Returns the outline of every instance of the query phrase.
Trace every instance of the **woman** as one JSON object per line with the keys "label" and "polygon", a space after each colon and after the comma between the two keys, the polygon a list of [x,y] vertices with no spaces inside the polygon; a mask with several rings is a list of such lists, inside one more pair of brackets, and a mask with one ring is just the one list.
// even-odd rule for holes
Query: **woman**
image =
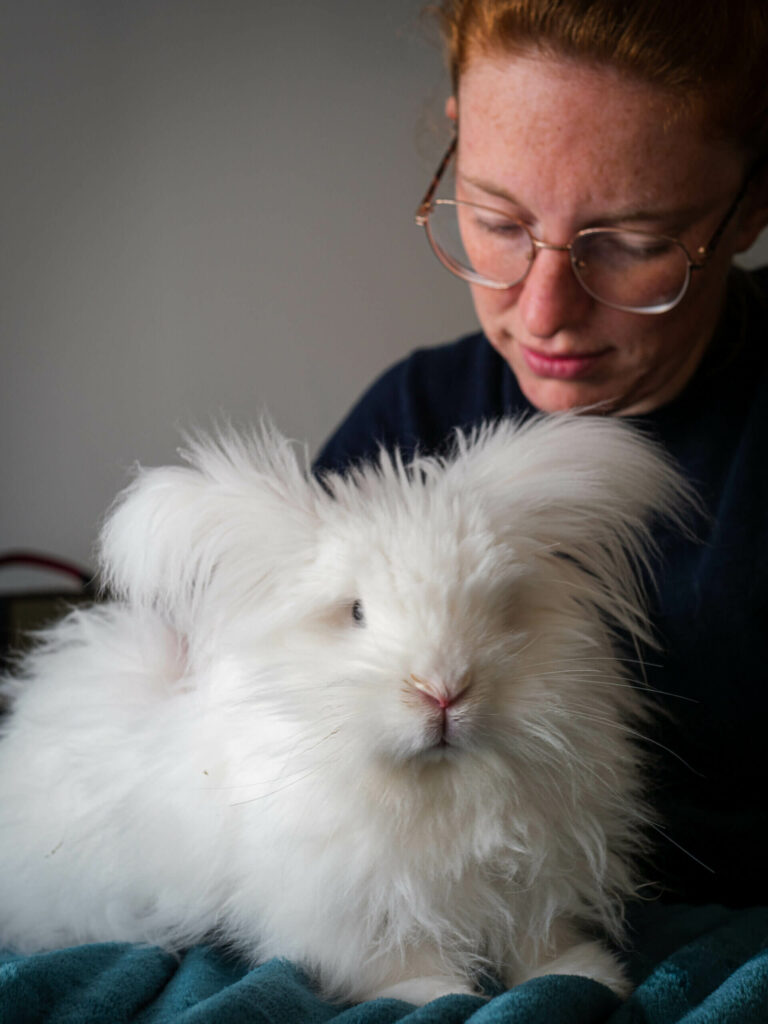
{"label": "woman", "polygon": [[663,647],[646,672],[666,711],[653,734],[653,799],[666,825],[648,873],[668,899],[742,906],[768,902],[765,728],[768,718],[768,498],[768,274],[734,272],[732,258],[750,246],[768,220],[766,173],[768,15],[764,4],[642,0],[629,5],[612,0],[446,0],[441,9],[455,88],[445,107],[456,137],[418,215],[438,256],[450,270],[469,281],[482,332],[442,348],[417,352],[376,382],[320,453],[317,466],[338,468],[385,445],[438,450],[452,429],[489,418],[587,407],[593,413],[629,416],[661,439],[699,489],[711,517],[701,541],[662,537],[665,557],[654,615]]}

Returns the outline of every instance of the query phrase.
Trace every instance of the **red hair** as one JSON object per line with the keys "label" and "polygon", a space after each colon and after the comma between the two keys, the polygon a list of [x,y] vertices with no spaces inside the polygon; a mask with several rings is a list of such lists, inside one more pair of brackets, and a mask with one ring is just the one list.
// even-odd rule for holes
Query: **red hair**
{"label": "red hair", "polygon": [[768,6],[765,0],[610,0],[442,0],[435,6],[445,39],[454,91],[470,58],[478,53],[515,52],[536,48],[547,54],[606,65],[670,92],[678,101],[692,102],[703,111],[706,125],[718,136],[754,154],[764,156],[768,150]]}

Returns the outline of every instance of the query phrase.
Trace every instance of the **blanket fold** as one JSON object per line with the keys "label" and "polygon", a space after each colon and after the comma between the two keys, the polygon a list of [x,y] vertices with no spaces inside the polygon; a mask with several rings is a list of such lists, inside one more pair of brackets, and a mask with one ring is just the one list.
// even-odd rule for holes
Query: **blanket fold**
{"label": "blanket fold", "polygon": [[285,961],[273,960],[252,969],[213,947],[199,946],[178,957],[154,948],[119,944],[98,944],[32,955],[0,954],[0,1020],[5,1024],[212,1024],[395,1024],[711,1024],[768,1024],[768,906],[733,911],[719,906],[695,907],[650,904],[634,908],[631,915],[632,948],[627,957],[638,988],[623,1005],[609,990],[589,979],[565,976],[540,977],[488,1000],[470,996],[447,996],[418,1009],[398,1000],[377,1000],[353,1006],[341,1006],[322,1001],[303,972]]}

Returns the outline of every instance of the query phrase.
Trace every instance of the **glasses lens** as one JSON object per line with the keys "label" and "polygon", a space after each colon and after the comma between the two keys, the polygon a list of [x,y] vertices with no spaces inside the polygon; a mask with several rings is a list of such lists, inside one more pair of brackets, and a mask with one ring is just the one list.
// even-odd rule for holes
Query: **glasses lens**
{"label": "glasses lens", "polygon": [[589,229],[578,234],[573,242],[571,252],[574,271],[584,288],[596,299],[622,310],[650,313],[663,313],[675,306],[686,290],[690,274],[688,259],[682,247],[672,239],[645,233],[610,229]]}
{"label": "glasses lens", "polygon": [[446,267],[459,276],[474,282],[502,288],[509,287],[521,281],[527,273],[534,254],[534,248],[530,237],[523,226],[498,212],[484,207],[459,201],[438,199],[434,204],[427,223],[429,238],[435,252]]}

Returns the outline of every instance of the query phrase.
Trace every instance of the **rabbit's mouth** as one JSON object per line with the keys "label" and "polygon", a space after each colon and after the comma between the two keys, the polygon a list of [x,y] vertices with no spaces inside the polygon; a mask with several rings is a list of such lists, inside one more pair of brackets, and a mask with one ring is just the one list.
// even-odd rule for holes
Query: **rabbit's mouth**
{"label": "rabbit's mouth", "polygon": [[435,763],[440,762],[448,762],[456,760],[462,752],[460,747],[443,738],[436,742],[423,748],[418,755],[418,759],[423,762]]}
{"label": "rabbit's mouth", "polygon": [[432,712],[432,719],[426,731],[424,753],[433,759],[448,758],[454,758],[460,754],[464,748],[463,737],[463,724],[464,715],[452,708],[443,708]]}
{"label": "rabbit's mouth", "polygon": [[439,734],[435,746],[441,749],[446,749],[456,747],[459,739],[457,715],[454,709],[450,708],[443,708],[441,711],[441,718],[439,724]]}
{"label": "rabbit's mouth", "polygon": [[441,734],[427,749],[429,753],[434,753],[438,755],[445,752],[456,749],[455,744],[451,742],[445,734]]}

